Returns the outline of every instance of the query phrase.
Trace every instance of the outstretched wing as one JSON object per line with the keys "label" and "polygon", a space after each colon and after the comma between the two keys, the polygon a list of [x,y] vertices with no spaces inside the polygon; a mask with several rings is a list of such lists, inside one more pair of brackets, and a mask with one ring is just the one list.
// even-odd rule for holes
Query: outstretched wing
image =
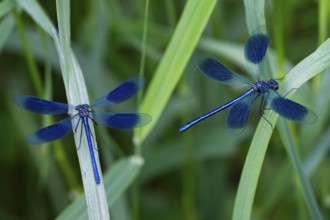
{"label": "outstretched wing", "polygon": [[57,123],[40,129],[28,135],[26,139],[28,143],[33,144],[41,144],[55,140],[60,138],[68,134],[72,129],[71,118],[69,117],[62,120]]}
{"label": "outstretched wing", "polygon": [[247,41],[245,45],[244,52],[245,57],[248,62],[248,65],[252,72],[252,73],[257,74],[261,77],[263,73],[264,59],[267,51],[269,40],[269,38],[267,34],[264,26],[260,26],[257,30],[254,31]]}
{"label": "outstretched wing", "polygon": [[68,105],[63,103],[55,102],[46,100],[31,96],[25,95],[19,95],[13,97],[14,102],[21,107],[32,112],[38,113],[41,114],[50,114],[54,115],[67,113],[68,111]]}
{"label": "outstretched wing", "polygon": [[135,77],[128,80],[123,83],[107,94],[98,99],[90,105],[93,107],[108,107],[113,105],[118,104],[127,100],[133,96],[140,90],[143,85],[145,80],[142,76],[138,76],[140,77]]}
{"label": "outstretched wing", "polygon": [[281,116],[285,118],[293,121],[298,123],[311,124],[317,121],[317,115],[311,110],[304,106],[293,101],[289,99],[284,98],[274,91],[270,90],[267,98],[267,102],[273,110]]}
{"label": "outstretched wing", "polygon": [[236,73],[225,66],[216,60],[212,58],[205,58],[198,66],[201,72],[212,79],[217,81],[218,82],[223,84],[230,85],[244,86],[251,85],[252,83],[244,77]]}
{"label": "outstretched wing", "polygon": [[254,64],[259,64],[263,61],[266,54],[267,49],[269,41],[269,37],[266,35],[261,33],[257,33],[257,34],[250,36],[248,40],[245,45],[245,57],[248,61],[253,63]]}
{"label": "outstretched wing", "polygon": [[244,130],[247,124],[248,119],[250,110],[253,103],[259,94],[255,92],[253,93],[252,93],[248,96],[234,104],[228,111],[226,121],[228,132],[233,135],[237,135],[241,134]]}
{"label": "outstretched wing", "polygon": [[143,126],[147,124],[151,121],[151,116],[143,113],[118,113],[98,112],[94,112],[96,113],[92,113],[92,117],[95,122],[101,125],[102,125],[113,128],[124,129],[130,129]]}

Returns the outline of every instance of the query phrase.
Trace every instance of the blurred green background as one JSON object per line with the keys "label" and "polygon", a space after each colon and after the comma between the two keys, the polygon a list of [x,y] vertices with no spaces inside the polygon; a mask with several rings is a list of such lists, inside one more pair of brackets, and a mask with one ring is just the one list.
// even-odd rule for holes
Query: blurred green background
{"label": "blurred green background", "polygon": [[[193,59],[198,56],[213,56],[239,73],[246,73],[245,63],[242,59],[244,42],[248,37],[244,6],[241,0],[218,0],[201,39],[184,71],[182,78],[158,121],[142,145],[142,153],[145,163],[135,182],[110,209],[111,219],[164,219],[230,219],[246,155],[259,119],[258,107],[252,111],[247,130],[236,138],[227,134],[225,124],[226,112],[220,113],[194,127],[184,134],[178,134],[177,129],[183,124],[236,97],[246,90],[239,88],[222,86],[199,73]],[[32,62],[37,68],[41,87],[45,88],[47,96],[56,101],[66,102],[65,92],[58,59],[51,40],[32,19],[13,3],[8,11],[3,0],[0,4],[1,25],[14,28],[0,34],[1,52],[0,57],[1,97],[0,132],[2,144],[0,154],[0,219],[54,219],[83,192],[75,145],[71,134],[60,140],[44,146],[29,146],[24,139],[27,134],[38,128],[52,123],[62,117],[50,118],[25,111],[14,105],[11,97],[17,94],[40,96],[36,82],[32,77]],[[85,1],[71,0],[71,27],[72,47],[82,68],[91,100],[103,95],[125,80],[138,74],[141,67],[141,54],[146,2],[141,0],[109,0]],[[330,5],[327,1],[293,0],[266,1],[265,10],[267,25],[270,35],[270,47],[273,51],[279,78],[317,48],[328,36],[329,16],[322,19],[324,9],[330,15]],[[330,219],[329,139],[329,107],[329,92],[322,93],[321,86],[330,83],[329,71],[325,70],[323,78],[317,78],[297,92],[293,98],[319,113],[317,106],[322,106],[324,113],[319,118],[318,125],[289,125],[295,133],[295,139],[318,205],[325,219]],[[283,146],[280,136],[275,128],[264,162],[253,206],[252,219],[310,219],[301,191],[301,187]],[[147,80],[144,89],[148,88],[163,54],[169,43],[187,1],[181,0],[150,1],[149,7],[144,74]],[[95,127],[103,173],[107,173],[115,161],[133,154],[132,131],[122,131],[100,127]],[[38,1],[56,26],[56,1]],[[136,111],[137,98],[115,107],[112,111]],[[316,147],[319,153],[315,158],[310,158]],[[25,39],[29,48],[23,44]],[[163,94],[157,94],[161,100]]]}

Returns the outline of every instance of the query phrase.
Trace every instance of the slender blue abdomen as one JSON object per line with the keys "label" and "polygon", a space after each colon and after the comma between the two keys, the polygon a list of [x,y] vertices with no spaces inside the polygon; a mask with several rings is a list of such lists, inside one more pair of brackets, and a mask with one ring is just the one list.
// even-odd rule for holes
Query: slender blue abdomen
{"label": "slender blue abdomen", "polygon": [[252,88],[250,89],[242,95],[223,105],[203,115],[184,125],[178,129],[179,134],[180,133],[183,132],[187,130],[194,125],[207,118],[231,106],[241,100],[242,100],[247,97],[254,93],[256,91]]}
{"label": "slender blue abdomen", "polygon": [[97,184],[101,183],[100,182],[100,178],[98,170],[97,165],[95,158],[93,145],[93,141],[91,136],[91,132],[89,127],[88,116],[84,117],[82,117],[84,126],[85,127],[86,137],[88,142],[89,148],[91,158],[92,168],[93,166],[94,177]]}

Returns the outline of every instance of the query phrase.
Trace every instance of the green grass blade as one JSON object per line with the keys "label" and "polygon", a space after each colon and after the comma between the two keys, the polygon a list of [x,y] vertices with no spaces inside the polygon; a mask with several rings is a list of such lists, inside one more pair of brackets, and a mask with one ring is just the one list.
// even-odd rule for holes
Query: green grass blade
{"label": "green grass blade", "polygon": [[265,2],[264,0],[244,0],[245,11],[246,15],[246,20],[249,32],[250,33],[255,30],[260,26],[265,26],[266,24],[264,12],[264,8]]}
{"label": "green grass blade", "polygon": [[189,0],[186,5],[182,15],[169,44],[158,67],[142,102],[139,111],[150,114],[153,118],[152,122],[148,125],[140,129],[135,132],[134,140],[137,145],[140,145],[147,136],[157,122],[181,76],[186,65],[202,33],[217,0],[206,0],[202,1],[198,0]]}
{"label": "green grass blade", "polygon": [[[279,93],[285,94],[289,92],[292,88],[298,88],[310,79],[330,66],[330,39],[327,39],[324,43],[319,46],[318,49],[298,64],[287,74],[285,78],[282,82]],[[290,92],[289,97],[295,92]]]}
{"label": "green grass blade", "polygon": [[281,137],[283,141],[284,145],[297,174],[301,187],[302,193],[306,203],[311,219],[318,220],[324,219],[323,218],[320,211],[310,185],[308,181],[306,172],[304,171],[304,167],[302,163],[296,150],[296,147],[293,141],[288,127],[284,119],[280,119],[279,124],[278,122],[279,129],[278,129]]}
{"label": "green grass blade", "polygon": [[[235,200],[233,214],[233,219],[238,220],[246,220],[251,218],[252,207],[258,181],[262,165],[270,138],[272,133],[272,130],[268,123],[264,120],[260,120],[259,124],[256,130],[255,134],[251,143],[250,148],[245,161],[244,166],[240,180],[237,194]],[[274,114],[266,114],[265,116],[270,123],[274,126],[278,116]]]}
{"label": "green grass blade", "polygon": [[284,25],[283,21],[285,20],[284,16],[285,16],[287,12],[286,11],[288,10],[283,10],[285,5],[288,3],[284,1],[273,1],[274,6],[273,27],[273,33],[271,37],[274,39],[274,48],[276,52],[276,58],[278,66],[278,70],[277,71],[280,77],[283,77],[285,72],[284,69],[285,56],[285,52],[284,45],[285,47],[284,40]]}
{"label": "green grass blade", "polygon": [[[109,172],[105,175],[104,180],[105,185],[107,185],[106,189],[106,193],[108,200],[109,206],[112,206],[117,199],[121,197],[123,194],[136,178],[140,171],[143,164],[143,160],[141,157],[133,156],[132,157],[119,160],[118,162],[114,163]],[[63,211],[57,218],[58,220],[65,219],[87,219],[88,215],[87,216],[86,204],[84,200],[84,196],[82,196]]]}
{"label": "green grass blade", "polygon": [[[51,78],[51,72],[50,57],[46,54],[49,54],[48,47],[48,43],[50,44],[49,38],[45,36],[48,33],[47,30],[42,29],[41,34],[41,39],[36,38],[37,33],[36,32],[33,34],[34,38],[31,38],[31,31],[27,28],[19,21],[21,17],[21,13],[15,13],[17,18],[16,18],[19,28],[22,29],[24,40],[20,40],[25,43],[27,48],[24,49],[25,53],[31,53],[29,60],[32,61],[30,65],[34,66],[35,59],[41,61],[36,54],[36,50],[39,50],[46,67],[45,66],[44,79],[45,89],[41,88],[43,84],[42,83],[41,72],[34,75],[38,77],[31,76],[32,82],[37,82],[34,87],[38,90],[38,96],[42,97],[46,99],[50,99],[52,91]],[[60,166],[68,185],[72,188],[76,188],[78,184],[76,183],[78,182],[71,166],[64,152],[64,148],[61,141],[57,141],[52,143],[54,152],[53,154],[57,161],[57,164]],[[39,18],[43,17],[43,21],[37,21],[52,24],[44,12],[43,14],[43,9],[38,5],[36,1],[31,1],[25,2],[21,5],[22,2],[17,1],[18,6],[29,14],[34,13],[41,13],[41,15],[36,14],[30,17]],[[41,160],[42,162],[38,166],[43,177],[41,177],[43,184],[45,178],[48,171],[49,159],[46,155],[48,153],[44,153]],[[44,123],[42,124],[45,126],[54,123],[49,115],[44,115],[43,118]],[[50,143],[45,145],[45,152],[50,150]],[[4,22],[8,19],[13,20],[12,15],[8,15],[8,16]],[[3,33],[7,34],[5,29]],[[34,45],[34,46],[30,48],[30,45]],[[30,74],[34,71],[30,70]],[[55,35],[50,37],[57,37]],[[35,70],[38,67],[34,67]]]}
{"label": "green grass blade", "polygon": [[318,17],[319,23],[319,43],[321,43],[325,40],[328,35],[329,29],[329,22],[330,14],[329,16],[330,10],[330,4],[328,0],[320,0],[318,5],[319,7],[319,19]]}
{"label": "green grass blade", "polygon": [[330,149],[330,129],[329,129],[323,133],[325,134],[323,135],[319,138],[319,141],[315,144],[313,149],[312,152],[309,153],[305,161],[305,168],[304,168],[307,175],[310,176],[312,175],[320,164],[325,158]]}
{"label": "green grass blade", "polygon": [[[257,184],[261,169],[265,154],[272,132],[272,131],[268,124],[264,120],[260,120],[259,124],[257,128],[254,136],[248,153],[245,162],[235,200],[232,219],[239,220],[250,219],[251,215],[253,202],[255,195]],[[244,4],[245,8],[247,25],[250,33],[254,30],[256,30],[258,26],[265,25],[264,6],[264,0],[244,0]],[[276,121],[278,116],[272,114],[266,116],[270,123],[274,124]]]}
{"label": "green grass blade", "polygon": [[[245,162],[236,197],[234,206],[233,219],[237,219],[242,220],[251,218],[252,207],[254,198],[261,169],[268,143],[272,133],[272,130],[268,123],[264,120],[260,120],[260,121],[254,136]],[[304,83],[322,71],[330,66],[330,38],[314,52],[294,67],[287,75],[280,87],[280,93],[285,94],[293,88],[299,88]],[[271,124],[275,127],[278,116],[272,110],[264,115]],[[296,90],[287,95],[287,97],[291,96]]]}
{"label": "green grass blade", "polygon": [[141,58],[140,62],[139,75],[143,75],[145,71],[145,59],[146,53],[147,39],[148,21],[149,2],[149,0],[146,0],[145,2],[146,6],[145,4],[144,24],[143,31],[142,41]]}
{"label": "green grass blade", "polygon": [[[17,2],[42,28],[42,29],[52,37],[58,54],[67,96],[68,100],[68,103],[74,106],[83,103],[89,103],[87,91],[81,68],[80,67],[71,49],[70,40],[70,1],[57,0],[57,9],[59,33],[59,39],[56,30],[51,21],[37,2],[33,0],[24,1],[18,0]],[[102,172],[100,168],[99,161],[98,152],[94,151],[96,161],[101,177],[101,184],[96,185],[90,159],[90,155],[87,140],[84,138],[80,139],[81,135],[80,132],[75,132],[75,140],[77,152],[81,170],[88,211],[90,219],[109,219],[109,214],[105,191],[102,179]],[[95,133],[94,130],[93,124],[90,124],[91,133]],[[73,121],[74,123],[73,128],[78,121],[78,119]],[[97,149],[97,144],[94,140],[95,149]],[[68,112],[71,114],[74,112]]]}
{"label": "green grass blade", "polygon": [[[146,50],[147,44],[147,40],[148,22],[149,4],[149,0],[146,0],[145,2],[145,6],[143,31],[141,47],[141,55],[140,62],[139,75],[142,76],[144,75],[145,69]],[[139,144],[135,146],[135,155],[140,155],[141,153],[141,148],[140,144]],[[138,105],[140,102],[142,97],[142,93],[141,91],[138,95]]]}
{"label": "green grass blade", "polygon": [[23,23],[21,15],[15,10],[13,14],[14,16],[19,35],[24,49],[24,53],[26,61],[29,71],[32,82],[35,89],[39,97],[43,97],[44,86],[42,83],[42,81],[39,70],[36,63],[32,53],[31,45],[29,43],[27,39],[26,32]]}
{"label": "green grass blade", "polygon": [[[89,103],[86,85],[82,73],[82,71],[71,49],[70,36],[70,2],[65,0],[57,0],[57,13],[59,29],[59,43],[60,49],[58,49],[59,55],[63,57],[63,61],[61,63],[62,72],[69,104],[75,106],[82,103]],[[82,134],[79,132],[75,132],[75,140],[82,177],[88,210],[89,219],[110,219],[103,181],[102,180],[102,173],[99,160],[98,151],[94,150],[98,148],[95,139],[93,140],[94,146],[93,145],[95,158],[101,179],[101,182],[98,186],[95,182],[90,156],[89,147],[86,138],[81,138]],[[90,129],[93,134],[95,134],[93,124],[90,122]],[[77,120],[73,120],[73,128],[78,122],[78,118],[74,118]],[[77,113],[71,112],[71,116]],[[82,129],[81,132],[85,132]]]}

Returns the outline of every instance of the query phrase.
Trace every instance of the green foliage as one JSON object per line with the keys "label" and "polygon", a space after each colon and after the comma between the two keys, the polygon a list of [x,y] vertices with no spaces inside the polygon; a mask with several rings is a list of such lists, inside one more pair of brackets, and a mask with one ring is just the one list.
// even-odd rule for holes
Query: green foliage
{"label": "green foliage", "polygon": [[[0,155],[2,179],[0,186],[0,219],[108,219],[108,208],[112,219],[268,219],[329,219],[330,178],[328,174],[330,137],[329,119],[330,97],[329,89],[330,75],[329,4],[327,0],[313,1],[275,1],[250,0],[240,1],[220,0],[169,0],[165,1],[127,0],[65,1],[5,0],[0,3],[0,36],[2,84],[1,133],[2,146]],[[195,56],[209,56],[216,57],[235,71],[249,73],[243,55],[244,43],[250,32],[260,25],[265,25],[269,31],[271,41],[267,59],[266,74],[280,80],[280,93],[314,110],[318,116],[318,122],[312,125],[299,125],[281,120],[277,123],[278,116],[272,111],[266,111],[265,117],[268,121],[259,118],[258,110],[252,111],[248,127],[242,135],[234,137],[227,134],[225,126],[225,111],[204,121],[185,133],[179,135],[176,130],[186,122],[236,97],[246,90],[219,85],[198,72],[194,61]],[[150,114],[154,119],[151,124],[135,131],[119,131],[100,127],[94,128],[103,175],[102,187],[95,187],[88,151],[84,138],[79,149],[80,132],[44,146],[32,146],[25,143],[24,136],[38,128],[51,124],[55,119],[24,111],[13,104],[11,97],[17,94],[29,94],[72,104],[87,103],[109,91],[121,82],[139,74],[145,75],[147,83],[137,99],[117,106],[110,111],[137,111]]]}

